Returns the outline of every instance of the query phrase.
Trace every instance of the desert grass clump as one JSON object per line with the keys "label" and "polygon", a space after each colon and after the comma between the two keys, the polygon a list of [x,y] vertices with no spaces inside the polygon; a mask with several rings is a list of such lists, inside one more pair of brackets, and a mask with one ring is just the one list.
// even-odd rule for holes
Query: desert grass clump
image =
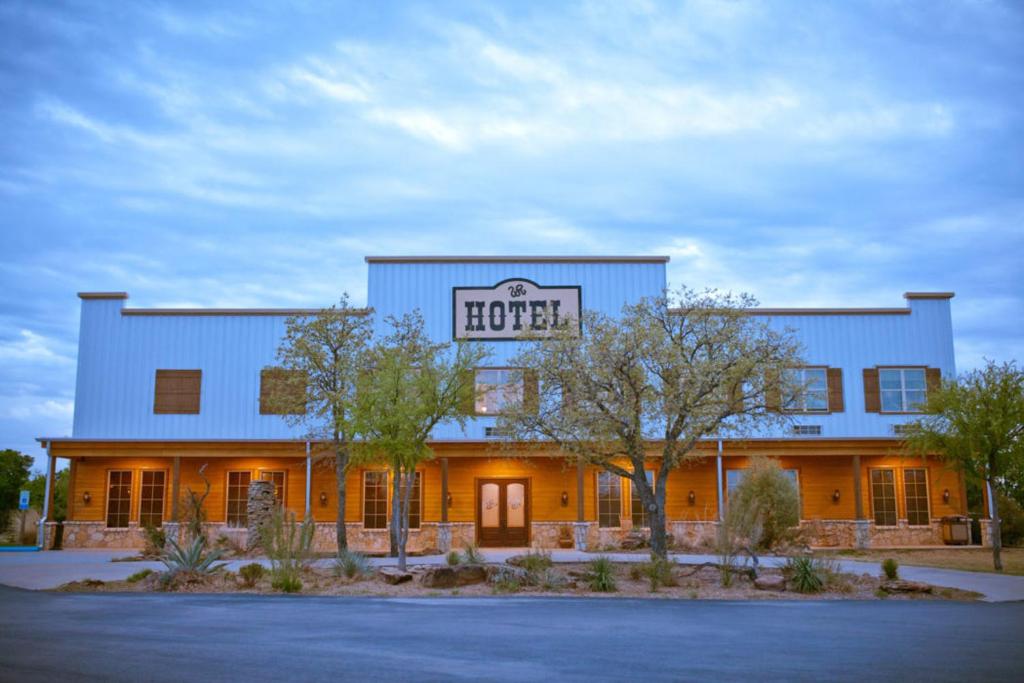
{"label": "desert grass clump", "polygon": [[568,587],[568,581],[566,577],[552,567],[548,567],[537,571],[533,576],[534,582],[541,590],[556,592],[564,590]]}
{"label": "desert grass clump", "polygon": [[517,564],[531,574],[537,574],[542,571],[551,568],[553,564],[551,553],[539,548],[536,548],[522,556]]}
{"label": "desert grass clump", "polygon": [[600,556],[589,562],[589,569],[588,582],[591,589],[596,592],[615,592],[617,589],[615,578],[615,568],[614,564],[610,558],[606,556]]}
{"label": "desert grass clump", "polygon": [[895,580],[899,578],[898,570],[899,566],[898,562],[892,558],[887,558],[881,562],[881,568],[884,575],[888,580]]}
{"label": "desert grass clump", "polygon": [[467,564],[483,564],[485,560],[477,545],[473,543],[467,543],[463,550],[462,557],[462,563]]}
{"label": "desert grass clump", "polygon": [[655,592],[662,586],[668,587],[677,586],[678,582],[674,573],[675,563],[669,560],[657,557],[652,555],[651,561],[635,565],[635,569],[637,569],[639,574],[639,578],[646,578],[649,584],[649,589],[651,593]]}
{"label": "desert grass clump", "polygon": [[446,561],[449,566],[456,566],[460,564],[462,560],[462,557],[459,552],[455,550],[452,550],[447,553],[446,557]]}
{"label": "desert grass clump", "polygon": [[336,558],[333,571],[336,576],[343,576],[349,579],[361,578],[372,574],[373,569],[369,560],[365,555],[352,551],[347,550],[339,552]]}
{"label": "desert grass clump", "polygon": [[132,574],[125,580],[129,583],[136,583],[142,580],[155,573],[153,569],[146,568]]}
{"label": "desert grass clump", "polygon": [[260,542],[271,563],[271,586],[276,590],[290,593],[300,591],[302,587],[301,574],[312,558],[311,549],[314,527],[310,520],[297,524],[294,513],[287,512],[280,508],[276,508],[267,523],[260,530]]}
{"label": "desert grass clump", "polygon": [[265,568],[262,564],[253,562],[239,567],[239,574],[243,581],[246,587],[250,588],[255,587],[258,582],[266,573]]}

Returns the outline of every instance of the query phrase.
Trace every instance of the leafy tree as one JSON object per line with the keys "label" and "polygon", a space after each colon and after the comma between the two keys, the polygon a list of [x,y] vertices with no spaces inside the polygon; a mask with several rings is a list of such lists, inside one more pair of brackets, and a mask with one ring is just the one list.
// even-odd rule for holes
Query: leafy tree
{"label": "leafy tree", "polygon": [[[789,420],[775,409],[779,395],[792,393],[786,368],[799,365],[798,345],[789,331],[775,331],[748,311],[757,303],[748,295],[735,296],[711,290],[698,292],[684,288],[673,295],[646,299],[624,307],[620,319],[587,310],[576,328],[575,321],[523,345],[511,363],[521,368],[528,390],[518,404],[507,407],[499,425],[515,440],[555,443],[570,459],[596,465],[611,473],[631,480],[649,516],[652,552],[659,557],[667,556],[665,505],[667,474],[682,463],[700,458],[695,449],[702,439],[743,434]],[[652,487],[645,473],[651,464],[656,474]]]}
{"label": "leafy tree", "polygon": [[797,489],[793,482],[783,471],[775,459],[754,456],[739,485],[730,493],[725,520],[726,531],[735,539],[746,543],[745,549],[757,567],[757,551],[771,549],[787,537],[799,521],[799,499]]}
{"label": "leafy tree", "polygon": [[358,395],[358,431],[363,435],[364,443],[355,456],[362,461],[384,462],[389,468],[392,490],[391,521],[391,553],[398,556],[400,570],[405,570],[411,495],[417,467],[434,455],[427,442],[434,427],[445,420],[464,424],[467,417],[461,409],[474,390],[473,370],[486,356],[486,348],[471,342],[435,343],[427,336],[421,314],[417,310],[398,319],[390,317],[386,321],[391,330],[387,336],[375,344],[368,355],[367,371],[362,372]]}
{"label": "leafy tree", "polygon": [[346,293],[337,305],[316,314],[290,317],[286,322],[286,333],[276,355],[283,371],[267,399],[276,411],[283,414],[288,424],[306,427],[308,439],[328,443],[334,458],[338,500],[336,534],[339,552],[347,549],[347,536],[345,523],[346,479],[354,442],[357,437],[355,421],[356,387],[372,335],[372,320],[365,309],[353,308]]}
{"label": "leafy tree", "polygon": [[19,496],[20,492],[28,481],[33,458],[12,449],[6,449],[0,452],[0,530],[6,528],[9,513],[18,508]]}
{"label": "leafy tree", "polygon": [[[69,480],[69,468],[64,468],[54,473],[53,488],[53,508],[50,512],[49,521],[65,521],[67,514],[67,500]],[[46,478],[45,474],[35,474],[25,487],[30,493],[31,506],[41,513],[45,496],[45,484]]]}
{"label": "leafy tree", "polygon": [[992,544],[994,569],[1002,572],[1001,549],[1002,543],[999,499],[1023,485],[1021,477],[1024,472],[1024,373],[1013,361],[1001,365],[989,360],[985,367],[965,374],[955,381],[947,380],[937,389],[929,392],[922,410],[926,416],[913,423],[906,437],[906,447],[909,452],[920,455],[937,453],[967,477],[984,483],[992,493]]}

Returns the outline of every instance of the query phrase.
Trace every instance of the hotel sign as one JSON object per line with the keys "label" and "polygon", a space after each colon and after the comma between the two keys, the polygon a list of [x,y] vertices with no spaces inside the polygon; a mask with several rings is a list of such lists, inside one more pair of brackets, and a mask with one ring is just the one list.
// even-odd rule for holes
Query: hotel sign
{"label": "hotel sign", "polygon": [[543,334],[547,331],[572,323],[578,330],[582,306],[580,286],[542,286],[524,278],[514,278],[499,282],[494,287],[453,287],[453,338],[498,341],[514,340],[525,334]]}

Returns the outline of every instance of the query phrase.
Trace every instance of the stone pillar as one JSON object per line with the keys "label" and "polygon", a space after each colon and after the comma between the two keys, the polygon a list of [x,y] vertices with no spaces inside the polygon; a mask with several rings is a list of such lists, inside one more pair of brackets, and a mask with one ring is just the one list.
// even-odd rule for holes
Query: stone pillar
{"label": "stone pillar", "polygon": [[990,548],[993,544],[993,527],[991,519],[983,518],[980,519],[981,533],[981,539],[980,539],[982,547]]}
{"label": "stone pillar", "polygon": [[573,524],[574,534],[574,546],[576,550],[583,551],[587,551],[588,547],[588,536],[590,524],[587,522],[577,522]]}
{"label": "stone pillar", "polygon": [[248,535],[246,546],[247,551],[260,546],[259,534],[261,529],[269,523],[276,507],[275,491],[273,481],[254,480],[249,482],[247,504]]}
{"label": "stone pillar", "polygon": [[855,547],[858,549],[868,549],[871,545],[871,524],[870,520],[863,520],[859,519],[855,521]]}
{"label": "stone pillar", "polygon": [[442,522],[437,524],[437,545],[439,552],[445,554],[451,551],[452,547],[452,531],[451,524],[447,522]]}

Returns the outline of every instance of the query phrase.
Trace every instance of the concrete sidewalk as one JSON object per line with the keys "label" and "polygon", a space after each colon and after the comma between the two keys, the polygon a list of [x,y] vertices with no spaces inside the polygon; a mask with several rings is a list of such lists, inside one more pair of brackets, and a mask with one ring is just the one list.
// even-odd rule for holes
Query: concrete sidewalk
{"label": "concrete sidewalk", "polygon": [[[134,551],[86,550],[68,550],[31,553],[0,553],[0,584],[29,589],[51,589],[67,582],[89,578],[107,581],[124,579],[145,567],[159,571],[165,567],[158,561],[112,562],[114,558],[134,556]],[[942,586],[981,593],[987,602],[1024,601],[1024,576],[1016,576],[902,565],[900,569],[901,578]],[[837,560],[843,572],[877,575],[880,571],[878,564],[851,560]],[[556,562],[588,562],[599,555],[572,550],[551,550],[551,557]],[[501,562],[528,549],[485,549],[481,553],[488,562]],[[672,554],[672,559],[682,564],[698,564],[704,562],[717,562],[717,556],[710,555]],[[650,559],[648,553],[605,553],[618,562],[641,562]],[[444,555],[409,557],[409,564],[443,564],[447,561]],[[266,558],[227,560],[226,566],[234,572],[241,566],[255,561],[268,566]],[[764,557],[761,561],[764,566],[781,566],[786,558]],[[395,558],[370,558],[375,567],[396,564]],[[328,567],[333,560],[325,559],[316,561],[317,566]]]}

